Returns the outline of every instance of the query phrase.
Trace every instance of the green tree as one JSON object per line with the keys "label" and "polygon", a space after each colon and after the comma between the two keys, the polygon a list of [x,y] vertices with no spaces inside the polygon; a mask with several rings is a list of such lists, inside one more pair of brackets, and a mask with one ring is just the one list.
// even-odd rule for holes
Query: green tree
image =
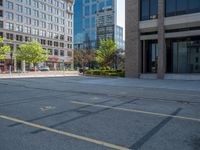
{"label": "green tree", "polygon": [[81,49],[77,50],[74,50],[74,61],[75,67],[78,67],[85,68],[87,65],[90,69],[90,67],[92,63],[95,59],[95,55],[92,49],[86,50],[88,51],[84,51]]}
{"label": "green tree", "polygon": [[74,63],[75,67],[78,67],[83,68],[83,66],[85,65],[85,61],[84,57],[85,59],[85,54],[83,50],[81,49],[77,50],[74,50]]}
{"label": "green tree", "polygon": [[33,41],[35,42],[30,42],[23,44],[21,44],[17,50],[15,52],[17,60],[26,61],[24,62],[33,63],[34,65],[35,67],[36,63],[38,63],[46,61],[48,58],[48,52],[44,49],[42,47],[40,43]]}
{"label": "green tree", "polygon": [[101,40],[100,42],[100,46],[98,50],[96,50],[96,60],[102,67],[106,67],[108,66],[113,67],[114,63],[115,55],[117,47],[115,42],[113,40],[109,39],[105,40]]}
{"label": "green tree", "polygon": [[3,38],[0,37],[0,59],[3,60],[5,59],[6,54],[9,54],[10,52],[10,46],[7,45],[3,46]]}
{"label": "green tree", "polygon": [[87,65],[89,68],[90,70],[93,66],[94,68],[95,58],[95,54],[93,49],[91,48],[89,48],[86,52],[85,58],[86,60]]}

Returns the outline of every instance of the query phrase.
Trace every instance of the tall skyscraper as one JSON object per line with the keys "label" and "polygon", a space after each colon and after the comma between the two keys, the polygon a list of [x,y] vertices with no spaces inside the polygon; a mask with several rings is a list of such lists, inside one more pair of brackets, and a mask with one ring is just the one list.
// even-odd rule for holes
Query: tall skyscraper
{"label": "tall skyscraper", "polygon": [[[16,49],[19,45],[19,44],[35,40],[41,43],[43,48],[49,51],[50,56],[47,62],[44,62],[52,69],[57,69],[64,65],[73,65],[73,0],[0,0],[0,36],[4,38],[4,44],[9,44],[12,50]],[[1,69],[7,69],[10,59],[8,55],[5,64],[0,60]],[[14,68],[18,69],[22,68],[22,64],[15,59]]]}
{"label": "tall skyscraper", "polygon": [[142,74],[153,74],[159,78],[165,78],[167,72],[169,74],[175,73],[176,74],[200,73],[200,0],[126,0],[126,76],[131,77],[138,77]]}
{"label": "tall skyscraper", "polygon": [[[116,33],[120,27],[118,26],[117,25],[117,14],[120,12],[117,12],[117,0],[76,0],[75,3],[75,18],[74,35],[75,39],[74,44],[74,48],[77,49],[81,48],[84,49],[92,48],[94,49],[98,48],[100,39],[110,38],[114,40],[117,44],[119,43],[123,43],[123,30],[120,30],[121,32]],[[119,39],[120,34],[122,38],[120,38]],[[116,34],[117,36],[118,38],[116,38]],[[120,39],[121,41],[119,42]],[[119,47],[121,46],[120,44]]]}

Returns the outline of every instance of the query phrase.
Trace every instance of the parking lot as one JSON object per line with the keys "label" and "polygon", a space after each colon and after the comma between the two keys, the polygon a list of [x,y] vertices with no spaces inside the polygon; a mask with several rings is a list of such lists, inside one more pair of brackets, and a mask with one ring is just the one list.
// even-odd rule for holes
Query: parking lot
{"label": "parking lot", "polygon": [[0,150],[112,150],[187,150],[200,150],[200,81],[184,81],[162,80],[144,80],[132,79],[110,78],[84,77],[80,76],[74,77],[67,77],[31,78],[0,79]]}

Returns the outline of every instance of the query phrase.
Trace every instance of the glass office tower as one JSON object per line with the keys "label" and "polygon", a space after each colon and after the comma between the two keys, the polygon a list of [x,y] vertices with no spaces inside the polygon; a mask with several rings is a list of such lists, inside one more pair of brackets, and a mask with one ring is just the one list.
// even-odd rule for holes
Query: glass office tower
{"label": "glass office tower", "polygon": [[[100,21],[98,21],[101,16],[106,16],[108,12],[113,16],[112,24],[113,28],[112,32],[113,36],[111,37],[115,42],[115,27],[117,24],[117,0],[76,0],[75,3],[75,20],[74,35],[75,39],[74,44],[75,49],[83,48],[85,50],[89,48],[96,49],[98,46],[98,41],[99,41],[98,37],[102,36],[102,31],[101,33],[97,31],[99,26],[99,25],[96,24]],[[123,40],[123,31],[121,35],[122,37]],[[103,36],[104,39],[107,36]]]}

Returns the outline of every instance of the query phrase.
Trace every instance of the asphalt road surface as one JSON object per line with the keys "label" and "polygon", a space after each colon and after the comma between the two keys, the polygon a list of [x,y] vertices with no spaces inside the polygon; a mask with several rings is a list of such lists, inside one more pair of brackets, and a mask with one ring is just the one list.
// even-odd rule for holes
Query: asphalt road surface
{"label": "asphalt road surface", "polygon": [[101,78],[83,77],[34,78],[6,79],[0,79],[0,150],[129,150],[200,150],[200,81],[146,80],[111,78]]}

